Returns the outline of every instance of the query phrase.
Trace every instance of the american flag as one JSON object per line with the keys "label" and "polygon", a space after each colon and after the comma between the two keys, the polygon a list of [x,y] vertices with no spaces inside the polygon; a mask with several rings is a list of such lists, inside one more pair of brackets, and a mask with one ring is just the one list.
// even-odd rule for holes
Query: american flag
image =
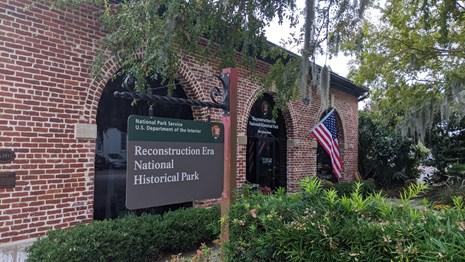
{"label": "american flag", "polygon": [[325,151],[327,152],[331,159],[332,170],[334,175],[339,179],[342,175],[343,166],[343,162],[341,158],[338,140],[337,135],[336,116],[333,108],[314,128],[310,133],[311,137],[315,138]]}

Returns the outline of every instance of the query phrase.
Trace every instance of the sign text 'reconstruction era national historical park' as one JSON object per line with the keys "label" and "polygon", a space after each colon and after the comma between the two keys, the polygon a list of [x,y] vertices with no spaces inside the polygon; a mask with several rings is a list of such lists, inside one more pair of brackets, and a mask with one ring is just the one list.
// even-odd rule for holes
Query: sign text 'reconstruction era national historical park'
{"label": "sign text 'reconstruction era national historical park'", "polygon": [[224,139],[223,125],[219,123],[204,122],[166,118],[137,116],[133,115],[128,118],[127,167],[126,190],[126,205],[128,209],[137,209],[211,198],[216,198],[220,197],[223,189],[224,155],[223,143]]}

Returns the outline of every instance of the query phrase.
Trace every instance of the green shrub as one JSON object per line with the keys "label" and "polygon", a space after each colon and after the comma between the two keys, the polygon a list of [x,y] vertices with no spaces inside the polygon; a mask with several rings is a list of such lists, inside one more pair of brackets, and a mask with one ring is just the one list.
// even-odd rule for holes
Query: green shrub
{"label": "green shrub", "polygon": [[[351,194],[354,190],[356,186],[357,182],[340,182],[333,184],[331,187],[335,189],[339,196],[347,196]],[[376,186],[373,179],[368,179],[366,180],[358,182],[362,185],[360,189],[363,196],[368,196],[368,195],[376,192]],[[328,189],[332,188],[330,187],[331,188],[326,188]]]}
{"label": "green shrub", "polygon": [[422,160],[426,159],[427,153],[424,146],[415,145],[413,141],[404,139],[383,121],[379,114],[367,111],[361,111],[359,121],[359,162],[359,169],[363,179],[373,178],[380,187],[387,188],[402,186],[405,182],[419,177],[418,167]]}
{"label": "green shrub", "polygon": [[28,249],[28,261],[32,262],[39,261],[65,261],[69,262],[74,261],[152,261],[166,252],[180,252],[195,248],[204,242],[209,242],[217,238],[219,234],[219,208],[215,207],[207,209],[195,208],[177,210],[160,215],[129,216],[114,220],[96,221],[88,225],[80,225],[70,229],[49,232],[48,236],[37,241]]}
{"label": "green shrub", "polygon": [[465,164],[453,164],[448,167],[446,172],[448,176],[455,178],[458,181],[463,181],[461,180],[465,179]]}
{"label": "green shrub", "polygon": [[439,203],[448,204],[453,204],[453,197],[465,197],[465,164],[453,164],[448,167],[444,176],[447,178],[442,185],[434,186],[429,194],[429,198]]}
{"label": "green shrub", "polygon": [[445,184],[447,185],[438,186],[434,187],[428,194],[427,196],[429,199],[437,204],[444,204],[449,205],[453,204],[453,198],[456,197],[465,197],[465,192],[464,187],[459,184],[453,184],[449,185]]}
{"label": "green shrub", "polygon": [[354,192],[347,196],[339,196],[335,190],[322,190],[319,180],[311,179],[303,183],[304,192],[290,195],[280,194],[269,196],[254,194],[239,198],[232,208],[230,215],[230,241],[226,247],[227,261],[465,261],[465,217],[463,201],[460,208],[454,208],[437,211],[409,207],[409,200],[418,195],[422,188],[414,185],[404,194],[400,205],[391,203],[379,193],[365,197],[361,195],[361,186],[357,185]]}

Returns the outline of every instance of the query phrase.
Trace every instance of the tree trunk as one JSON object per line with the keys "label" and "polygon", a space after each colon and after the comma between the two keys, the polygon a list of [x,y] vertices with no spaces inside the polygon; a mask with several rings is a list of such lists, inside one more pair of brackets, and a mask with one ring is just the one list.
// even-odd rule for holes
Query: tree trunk
{"label": "tree trunk", "polygon": [[301,67],[299,88],[301,97],[303,98],[304,103],[308,104],[311,99],[311,90],[307,87],[309,72],[310,61],[309,58],[313,56],[314,51],[313,34],[314,34],[313,27],[315,15],[315,0],[306,0],[305,13],[305,23],[304,46],[302,52],[302,58]]}

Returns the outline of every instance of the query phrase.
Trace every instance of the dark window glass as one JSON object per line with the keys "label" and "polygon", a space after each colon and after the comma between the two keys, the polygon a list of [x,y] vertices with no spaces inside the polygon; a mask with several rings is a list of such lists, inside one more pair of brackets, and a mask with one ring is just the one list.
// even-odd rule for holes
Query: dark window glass
{"label": "dark window glass", "polygon": [[246,162],[247,160],[246,177],[247,181],[259,187],[264,191],[272,191],[278,188],[286,188],[287,180],[287,139],[285,122],[281,112],[277,112],[277,116],[273,116],[274,101],[270,94],[265,94],[258,99],[252,107],[248,122],[247,131],[247,141]]}
{"label": "dark window glass", "polygon": [[[130,211],[125,208],[126,158],[127,122],[128,117],[133,114],[140,115],[148,115],[149,111],[149,104],[142,101],[133,102],[128,100],[115,98],[113,95],[114,91],[121,91],[125,90],[122,86],[124,76],[118,76],[108,83],[101,96],[97,113],[97,131],[95,163],[94,213],[94,219],[114,218],[122,216],[128,213],[159,213],[173,208],[193,206],[191,202],[188,203]],[[154,116],[176,118],[191,120],[193,119],[192,111],[190,106],[180,105],[171,105],[158,103],[154,105]],[[168,95],[168,89],[163,87],[159,80],[153,79],[148,80],[153,94],[162,95]],[[174,97],[187,98],[181,85],[178,82],[172,94]]]}

